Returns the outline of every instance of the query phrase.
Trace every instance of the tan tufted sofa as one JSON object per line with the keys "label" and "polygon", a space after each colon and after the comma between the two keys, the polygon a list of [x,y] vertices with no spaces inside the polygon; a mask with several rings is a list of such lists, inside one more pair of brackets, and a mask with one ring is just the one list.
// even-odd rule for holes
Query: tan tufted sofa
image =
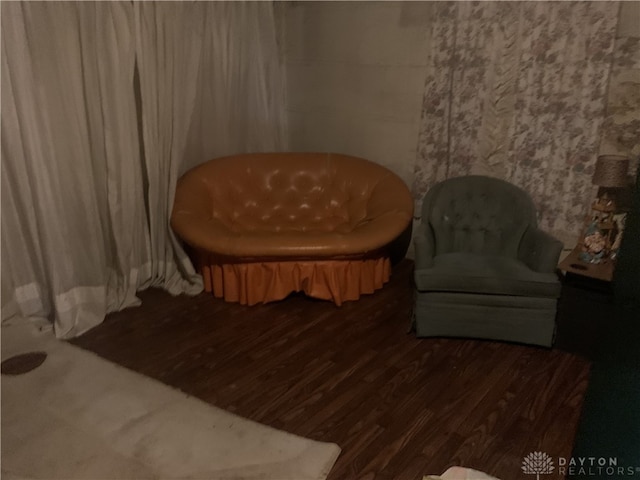
{"label": "tan tufted sofa", "polygon": [[382,287],[390,275],[390,258],[393,248],[406,251],[413,211],[413,200],[404,182],[392,172],[370,161],[345,155],[321,153],[263,153],[239,155],[211,160],[187,172],[178,182],[170,225],[177,235],[193,249],[197,266],[204,279],[205,289],[226,300],[250,305],[285,298],[290,292],[303,291],[310,296],[334,301],[337,305]]}

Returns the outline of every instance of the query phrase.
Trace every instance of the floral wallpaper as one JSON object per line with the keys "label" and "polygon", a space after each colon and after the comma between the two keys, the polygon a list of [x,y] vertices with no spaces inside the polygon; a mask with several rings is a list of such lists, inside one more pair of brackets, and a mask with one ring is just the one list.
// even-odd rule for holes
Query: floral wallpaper
{"label": "floral wallpaper", "polygon": [[[531,194],[537,205],[541,227],[562,239],[577,235],[583,226],[583,221],[593,190],[591,176],[600,145],[600,135],[605,119],[609,78],[613,62],[630,62],[629,55],[613,56],[618,13],[618,2],[490,2],[437,2],[430,34],[429,70],[426,80],[413,190],[418,201],[434,183],[450,177],[468,174],[481,174],[503,178],[523,188]],[[637,143],[637,139],[626,139],[634,134],[624,111],[629,100],[623,95],[607,118],[611,135],[622,138],[619,142]],[[612,133],[618,129],[624,130],[624,134]]]}
{"label": "floral wallpaper", "polygon": [[612,67],[606,112],[606,116],[603,127],[600,148],[600,154],[618,154],[628,156],[633,160],[632,165],[636,170],[640,153],[640,28],[636,28],[634,32],[635,36],[623,36],[616,39],[615,53]]}

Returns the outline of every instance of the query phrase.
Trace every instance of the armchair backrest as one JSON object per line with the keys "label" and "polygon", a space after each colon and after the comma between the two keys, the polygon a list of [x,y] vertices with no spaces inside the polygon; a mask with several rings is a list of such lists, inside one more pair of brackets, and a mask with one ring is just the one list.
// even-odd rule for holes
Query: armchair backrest
{"label": "armchair backrest", "polygon": [[432,187],[423,200],[422,221],[430,226],[435,242],[435,255],[456,252],[464,252],[499,255],[517,258],[519,244],[526,229],[537,224],[535,207],[529,195],[518,187],[500,179],[482,176],[464,176],[445,180]]}

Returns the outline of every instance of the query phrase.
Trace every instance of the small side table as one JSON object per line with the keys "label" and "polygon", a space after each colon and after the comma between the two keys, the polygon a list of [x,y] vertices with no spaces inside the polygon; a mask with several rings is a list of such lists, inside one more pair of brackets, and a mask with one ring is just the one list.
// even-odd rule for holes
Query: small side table
{"label": "small side table", "polygon": [[558,268],[563,271],[562,280],[563,288],[558,304],[557,326],[556,341],[554,347],[566,352],[579,355],[592,360],[599,354],[601,340],[610,327],[610,320],[614,307],[613,277],[616,265],[614,260],[608,259],[600,263],[587,263],[578,259],[582,249],[578,244],[560,263]]}
{"label": "small side table", "polygon": [[580,245],[577,245],[572,251],[559,265],[560,269],[566,272],[587,277],[606,282],[611,282],[613,278],[613,274],[615,269],[615,260],[607,259],[599,263],[587,263],[580,260],[579,255],[581,251]]}

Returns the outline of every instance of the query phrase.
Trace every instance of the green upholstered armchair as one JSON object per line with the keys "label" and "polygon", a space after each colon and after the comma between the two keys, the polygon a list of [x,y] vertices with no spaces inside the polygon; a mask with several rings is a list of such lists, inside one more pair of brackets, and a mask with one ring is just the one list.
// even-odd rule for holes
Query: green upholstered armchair
{"label": "green upholstered armchair", "polygon": [[518,187],[498,179],[481,176],[465,176],[446,180],[436,185],[426,195],[423,202],[421,222],[414,237],[416,302],[414,313],[414,326],[419,337],[445,336],[482,338],[532,344],[551,347],[554,338],[556,306],[561,286],[555,271],[563,244],[537,228],[535,207],[529,195]]}

